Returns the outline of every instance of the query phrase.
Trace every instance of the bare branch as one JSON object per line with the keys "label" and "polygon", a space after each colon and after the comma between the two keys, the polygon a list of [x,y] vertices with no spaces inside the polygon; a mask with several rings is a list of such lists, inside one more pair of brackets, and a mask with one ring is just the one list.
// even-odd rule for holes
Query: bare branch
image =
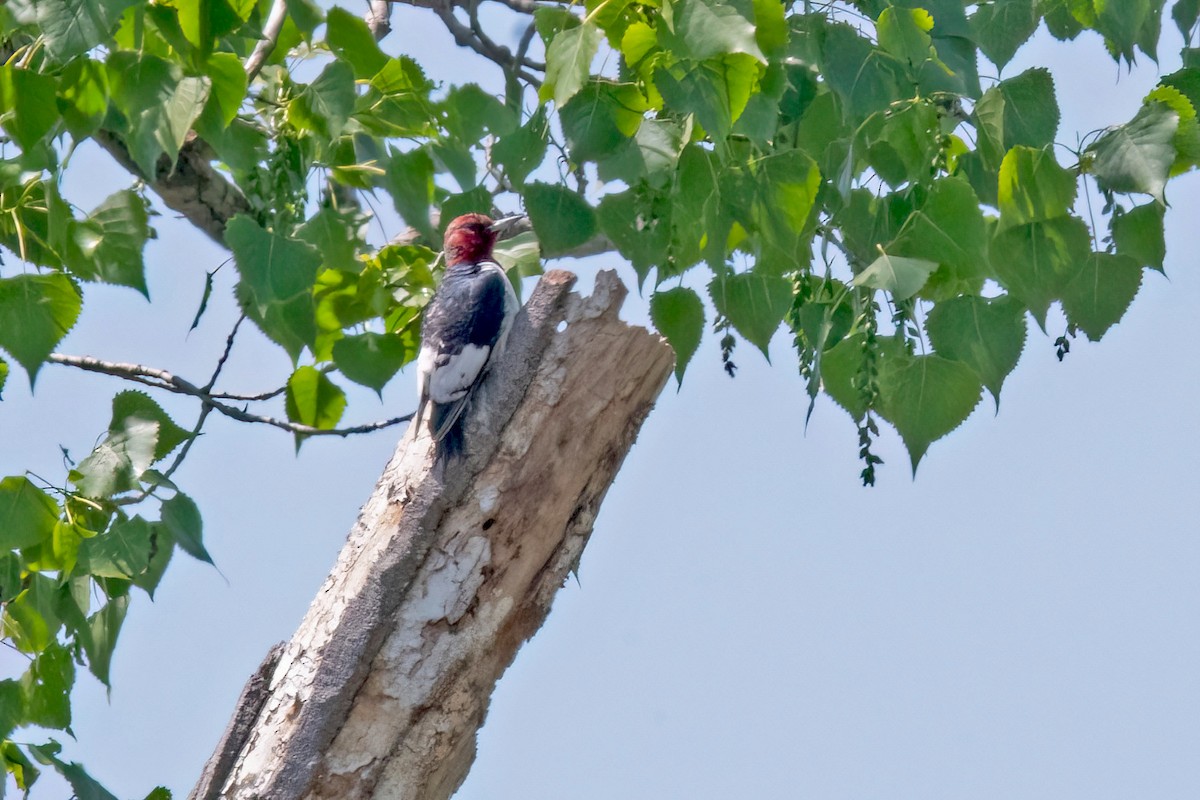
{"label": "bare branch", "polygon": [[196,385],[165,370],[126,363],[107,362],[92,357],[67,355],[55,353],[50,355],[47,360],[53,363],[120,378],[181,395],[194,396],[223,415],[239,421],[269,425],[296,434],[308,436],[345,436],[376,431],[412,420],[413,413],[371,423],[344,428],[323,429],[249,412],[223,402]]}
{"label": "bare branch", "polygon": [[517,62],[514,55],[508,48],[480,38],[471,27],[461,22],[453,13],[453,4],[446,3],[432,7],[433,11],[440,18],[459,46],[469,48],[535,87],[541,87],[542,80],[527,70],[526,66],[536,69],[532,64],[522,64]]}
{"label": "bare branch", "polygon": [[252,81],[261,69],[264,63],[274,50],[283,26],[287,17],[287,8],[285,0],[274,0],[265,25],[262,30],[263,38],[259,40],[244,66],[248,81]]}

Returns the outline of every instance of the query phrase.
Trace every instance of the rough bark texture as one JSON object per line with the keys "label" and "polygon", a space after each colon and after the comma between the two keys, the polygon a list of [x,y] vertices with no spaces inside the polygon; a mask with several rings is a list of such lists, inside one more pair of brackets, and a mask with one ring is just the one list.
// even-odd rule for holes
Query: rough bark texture
{"label": "rough bark texture", "polygon": [[475,754],[475,731],[482,725],[494,684],[521,646],[543,623],[553,597],[580,556],[601,501],[672,368],[673,355],[662,338],[619,321],[617,314],[626,291],[612,273],[601,273],[589,299],[570,293],[572,275],[554,270],[545,276],[515,324],[508,351],[481,389],[467,422],[468,457],[434,466],[426,432],[409,429],[362,512],[337,563],[276,668],[262,710],[218,796],[228,798],[344,798],[435,799],[449,797],[461,783]]}

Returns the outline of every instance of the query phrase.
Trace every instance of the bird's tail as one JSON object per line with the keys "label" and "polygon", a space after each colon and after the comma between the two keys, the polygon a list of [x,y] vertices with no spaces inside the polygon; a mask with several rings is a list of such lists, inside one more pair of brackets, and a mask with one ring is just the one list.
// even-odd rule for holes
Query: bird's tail
{"label": "bird's tail", "polygon": [[431,428],[435,442],[435,460],[455,458],[462,454],[464,447],[464,419],[463,412],[465,404],[462,400],[451,404],[432,404]]}

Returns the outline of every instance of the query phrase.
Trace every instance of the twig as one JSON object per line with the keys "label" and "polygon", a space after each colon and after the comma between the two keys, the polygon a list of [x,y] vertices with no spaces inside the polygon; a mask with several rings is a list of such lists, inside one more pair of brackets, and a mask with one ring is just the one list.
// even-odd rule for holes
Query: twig
{"label": "twig", "polygon": [[217,381],[224,366],[231,352],[236,335],[242,322],[247,318],[243,312],[238,318],[228,336],[226,342],[224,349],[208,382],[202,387],[203,391],[210,394]]}
{"label": "twig", "polygon": [[274,49],[276,45],[287,16],[287,6],[285,0],[274,0],[267,21],[262,30],[263,35],[246,61],[244,66],[248,80],[252,81]]}
{"label": "twig", "polygon": [[459,46],[470,48],[482,56],[492,61],[507,71],[511,72],[535,87],[541,87],[542,80],[525,69],[522,64],[517,63],[511,51],[490,41],[485,42],[477,37],[471,27],[462,23],[454,14],[450,4],[432,8],[451,34]]}
{"label": "twig", "polygon": [[310,436],[345,436],[376,431],[412,420],[413,413],[385,420],[346,428],[322,429],[258,414],[254,414],[223,402],[194,384],[167,371],[135,364],[108,362],[86,356],[75,356],[54,353],[46,359],[51,362],[84,370],[117,377],[174,393],[196,397],[216,411],[235,420],[269,425],[292,433]]}

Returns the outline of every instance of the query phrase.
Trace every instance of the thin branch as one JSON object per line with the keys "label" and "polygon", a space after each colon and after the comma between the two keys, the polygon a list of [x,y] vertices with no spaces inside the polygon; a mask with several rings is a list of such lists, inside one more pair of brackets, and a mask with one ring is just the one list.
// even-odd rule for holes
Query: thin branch
{"label": "thin branch", "polygon": [[460,47],[467,47],[535,87],[540,87],[542,83],[541,79],[525,69],[525,65],[518,63],[509,48],[494,44],[490,39],[485,42],[477,36],[471,27],[461,22],[453,13],[451,3],[432,8]]}
{"label": "thin branch", "polygon": [[249,412],[223,402],[194,384],[167,371],[135,364],[108,362],[86,356],[76,356],[53,353],[46,359],[51,362],[88,371],[117,377],[177,394],[196,397],[216,411],[235,420],[269,425],[296,434],[311,436],[345,436],[376,431],[412,420],[414,414],[410,413],[402,416],[347,428],[323,429]]}
{"label": "thin branch", "polygon": [[478,12],[479,0],[466,0],[465,7],[467,11],[471,31],[479,42],[489,51],[508,59],[512,65],[517,65],[544,72],[546,68],[545,63],[529,59],[525,56],[515,57],[508,48],[498,44],[485,33],[478,18]]}
{"label": "thin branch", "polygon": [[252,81],[259,72],[267,59],[274,50],[287,16],[287,8],[285,0],[274,0],[265,25],[262,30],[263,38],[259,40],[244,66],[248,81]]}
{"label": "thin branch", "polygon": [[247,318],[243,312],[238,318],[228,336],[226,342],[224,349],[208,382],[203,388],[203,391],[210,394],[217,381],[224,366],[231,352],[235,338],[242,322]]}

